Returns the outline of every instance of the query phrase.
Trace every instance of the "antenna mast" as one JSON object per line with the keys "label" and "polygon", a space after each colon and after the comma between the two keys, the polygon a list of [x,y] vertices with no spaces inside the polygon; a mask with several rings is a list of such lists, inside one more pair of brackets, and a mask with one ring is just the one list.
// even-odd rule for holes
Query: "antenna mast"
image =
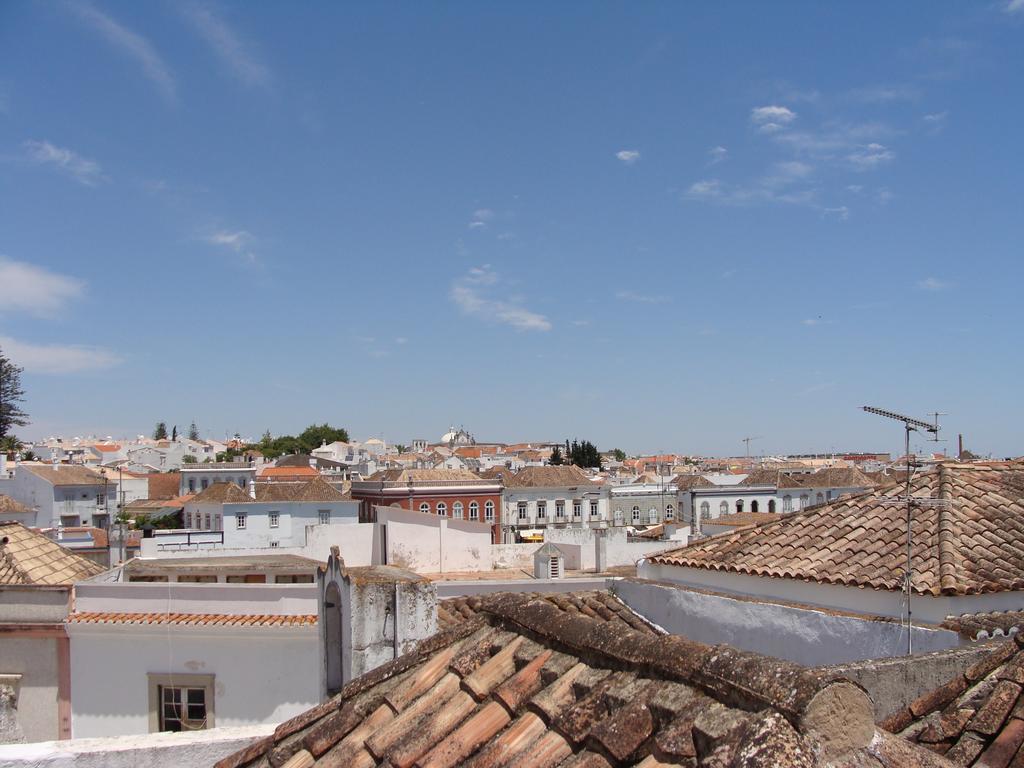
{"label": "antenna mast", "polygon": [[937,442],[939,430],[938,417],[943,414],[937,412],[933,414],[934,422],[930,423],[894,412],[869,406],[863,406],[863,411],[904,423],[905,445],[906,475],[905,494],[904,498],[894,497],[880,497],[881,505],[906,505],[906,520],[907,524],[906,541],[906,555],[905,586],[907,606],[907,655],[912,654],[912,563],[912,512],[914,506],[937,506],[928,502],[942,502],[936,499],[914,499],[911,492],[912,467],[918,466],[910,453],[910,432],[915,431],[924,431],[932,434]]}

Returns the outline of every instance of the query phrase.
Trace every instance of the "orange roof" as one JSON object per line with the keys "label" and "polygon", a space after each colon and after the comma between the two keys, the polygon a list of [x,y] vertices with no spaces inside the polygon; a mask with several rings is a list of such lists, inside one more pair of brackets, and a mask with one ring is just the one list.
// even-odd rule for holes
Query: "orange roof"
{"label": "orange roof", "polygon": [[112,624],[205,626],[315,626],[318,619],[317,615],[270,615],[264,614],[246,615],[224,614],[140,613],[95,612],[81,612],[69,614],[68,623]]}
{"label": "orange roof", "polygon": [[92,446],[93,448],[102,452],[115,452],[121,449],[121,446],[117,444],[97,444]]}
{"label": "orange roof", "polygon": [[311,467],[301,467],[284,466],[282,467],[266,467],[259,471],[259,477],[313,477],[319,474],[317,470]]}

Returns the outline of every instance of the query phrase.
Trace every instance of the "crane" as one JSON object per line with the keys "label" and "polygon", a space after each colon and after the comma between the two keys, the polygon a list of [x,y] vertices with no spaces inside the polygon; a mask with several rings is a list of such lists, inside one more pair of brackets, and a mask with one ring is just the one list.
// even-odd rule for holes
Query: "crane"
{"label": "crane", "polygon": [[750,458],[750,442],[754,440],[762,439],[762,436],[747,436],[740,441],[744,442],[746,446],[746,458]]}

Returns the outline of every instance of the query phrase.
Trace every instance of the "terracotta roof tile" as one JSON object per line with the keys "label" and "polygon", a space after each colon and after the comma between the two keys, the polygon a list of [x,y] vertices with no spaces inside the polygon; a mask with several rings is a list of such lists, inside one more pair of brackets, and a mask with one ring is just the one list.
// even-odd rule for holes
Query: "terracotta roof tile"
{"label": "terracotta roof tile", "polygon": [[[905,507],[886,503],[889,489],[877,489],[785,516],[774,522],[698,541],[686,547],[648,558],[653,563],[899,591],[902,587],[900,571],[906,546]],[[948,505],[916,508],[914,519],[914,591],[923,594],[979,594],[1024,589],[1024,464],[1010,463],[942,464],[938,472],[922,474],[912,482],[913,496],[947,501]]]}
{"label": "terracotta roof tile", "polygon": [[580,468],[573,465],[561,465],[559,466],[534,466],[526,467],[513,475],[505,478],[505,486],[511,488],[556,487],[592,486],[593,484],[587,476]]}
{"label": "terracotta roof tile", "polygon": [[0,514],[26,514],[31,511],[27,506],[4,494],[0,494]]}
{"label": "terracotta roof tile", "polygon": [[105,569],[101,566],[56,543],[44,535],[29,529],[17,522],[0,522],[0,578],[0,584],[49,585],[69,585],[77,581],[102,573]]}
{"label": "terracotta roof tile", "polygon": [[18,465],[17,471],[27,471],[45,480],[55,486],[84,485],[103,485],[107,482],[102,475],[81,465],[60,465],[23,463]]}
{"label": "terracotta roof tile", "polygon": [[171,613],[78,612],[68,615],[68,623],[102,624],[205,626],[315,626],[319,618],[315,615],[284,615],[196,614]]}
{"label": "terracotta roof tile", "polygon": [[[272,740],[262,741],[219,762],[218,768],[300,764],[306,766],[391,766],[395,768],[587,767],[684,765],[817,766],[843,754],[879,748],[869,700],[858,687],[788,663],[719,646],[707,646],[677,637],[638,632],[624,625],[561,609],[548,599],[503,592],[483,599],[475,617],[463,620],[421,643],[411,652],[349,683],[335,698],[279,726]],[[919,747],[900,741],[906,755],[930,755]]]}

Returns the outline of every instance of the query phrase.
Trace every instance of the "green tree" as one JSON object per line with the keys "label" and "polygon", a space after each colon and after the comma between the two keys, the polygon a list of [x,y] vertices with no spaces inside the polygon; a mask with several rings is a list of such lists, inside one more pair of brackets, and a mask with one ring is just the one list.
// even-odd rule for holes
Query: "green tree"
{"label": "green tree", "polygon": [[178,435],[177,427],[175,424],[172,429],[171,438],[172,441],[177,441],[177,433]]}
{"label": "green tree", "polygon": [[626,456],[625,452],[617,448],[613,450],[613,453],[616,461],[621,462],[625,460]]}
{"label": "green tree", "polygon": [[12,434],[12,428],[20,426],[26,426],[29,422],[27,413],[19,406],[24,400],[24,391],[21,384],[21,375],[23,368],[17,366],[0,352],[0,439]]}
{"label": "green tree", "polygon": [[298,437],[298,441],[301,447],[301,451],[307,453],[320,446],[324,443],[331,443],[337,441],[348,442],[349,438],[347,431],[342,428],[335,428],[326,423],[319,425],[312,425],[306,428]]}
{"label": "green tree", "polygon": [[395,444],[394,447],[399,454],[403,454],[409,451],[409,447],[403,444]]}
{"label": "green tree", "polygon": [[601,468],[601,461],[599,452],[596,446],[589,441],[583,441],[573,440],[568,449],[568,458],[570,463],[580,467],[589,468]]}
{"label": "green tree", "polygon": [[273,440],[273,437],[269,429],[266,429],[262,436],[259,444],[261,448],[269,448]]}
{"label": "green tree", "polygon": [[549,462],[550,465],[557,466],[563,465],[564,461],[564,458],[560,447],[556,446],[553,450],[550,457]]}
{"label": "green tree", "polygon": [[188,437],[190,440],[197,441],[200,439],[199,432],[198,428],[194,419],[191,423],[189,428]]}
{"label": "green tree", "polygon": [[183,464],[194,464],[198,463],[197,458],[192,455],[183,455],[181,462]]}
{"label": "green tree", "polygon": [[157,440],[167,440],[168,435],[165,422],[161,421],[156,424],[155,430],[154,428],[153,438]]}

